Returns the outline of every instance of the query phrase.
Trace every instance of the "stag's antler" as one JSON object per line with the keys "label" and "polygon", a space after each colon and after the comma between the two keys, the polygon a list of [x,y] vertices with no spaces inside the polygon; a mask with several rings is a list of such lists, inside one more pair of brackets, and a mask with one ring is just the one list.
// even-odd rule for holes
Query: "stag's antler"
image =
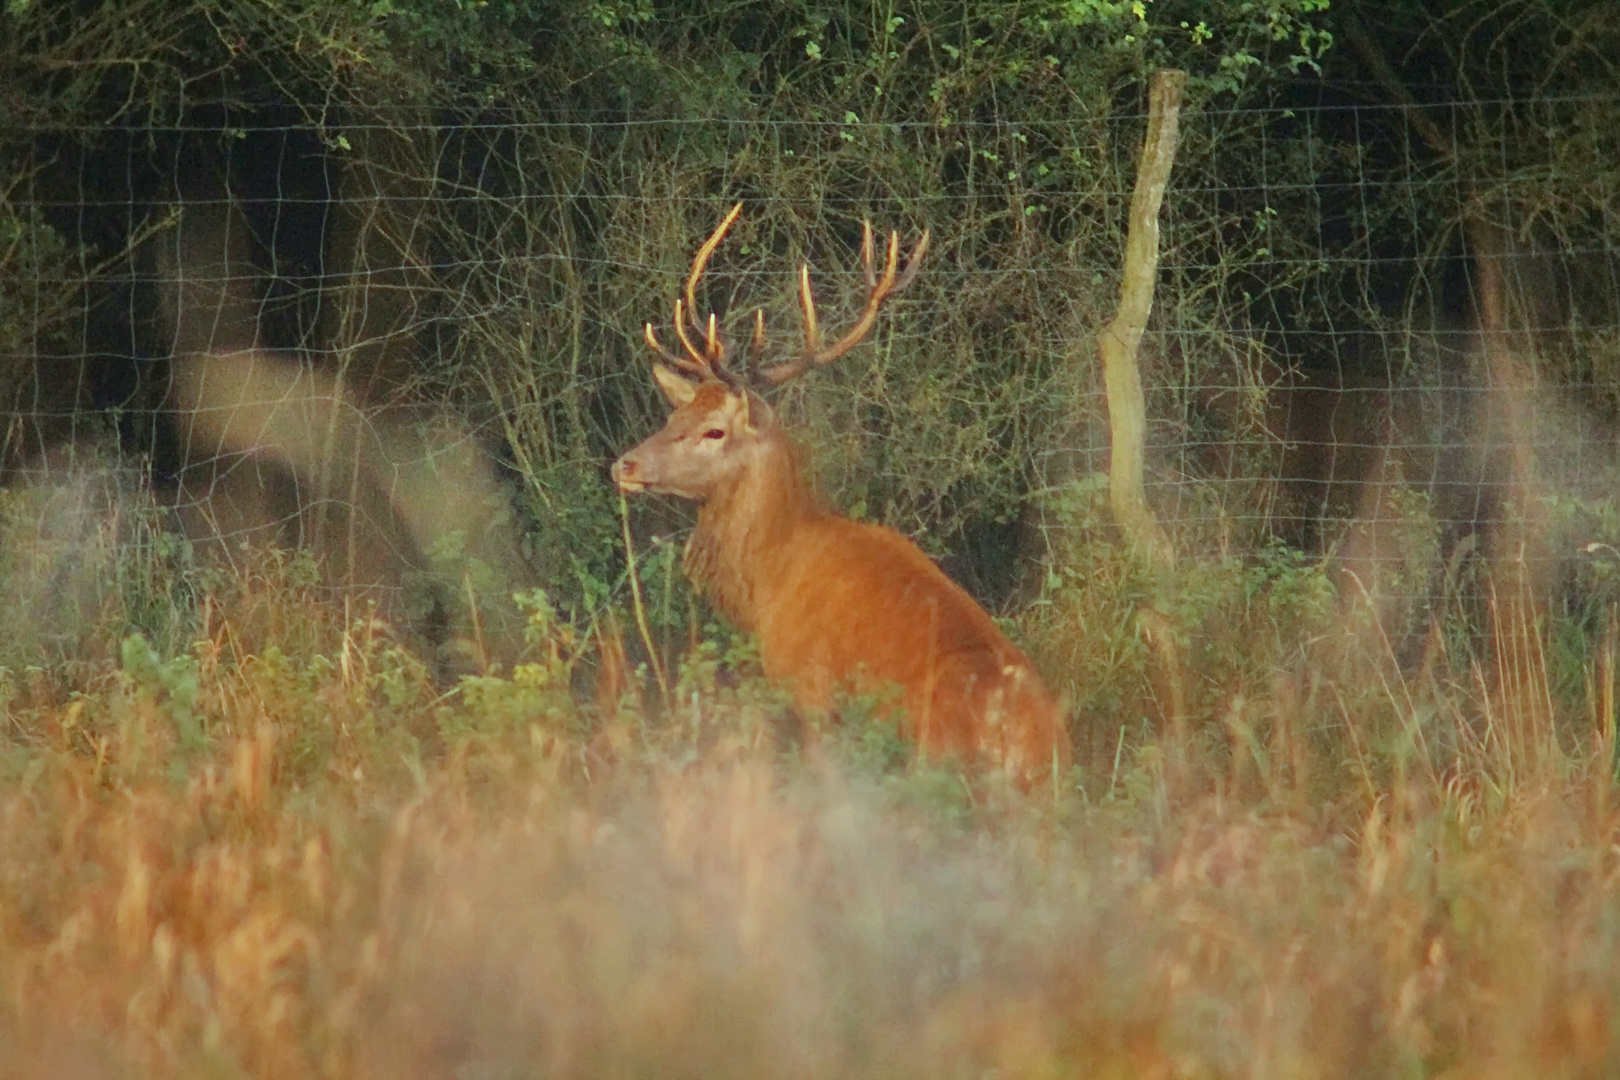
{"label": "stag's antler", "polygon": [[[684,300],[677,298],[674,303],[673,319],[675,334],[686,354],[682,356],[667,350],[658,338],[652,322],[646,323],[645,340],[664,361],[682,370],[701,376],[723,378],[726,351],[718,331],[717,316],[711,311],[706,327],[698,321],[695,291],[710,258],[740,214],[743,205],[740,201],[735,205],[696,253],[685,287]],[[691,329],[704,339],[704,348],[700,349],[694,344],[686,326],[689,318]]]}
{"label": "stag's antler", "polygon": [[[865,308],[850,329],[834,343],[823,348],[807,263],[800,270],[800,303],[804,320],[805,351],[792,361],[766,367],[757,366],[766,346],[762,311],[757,311],[750,349],[758,380],[770,385],[780,385],[807,371],[838,359],[861,341],[870,331],[885,300],[907,288],[915,278],[929,246],[930,234],[926,229],[912,249],[903,272],[899,268],[899,236],[890,232],[885,269],[880,279],[875,269],[873,234],[869,221],[863,224],[862,262],[869,293]],[[645,340],[660,358],[676,368],[698,376],[730,381],[730,375],[725,369],[726,349],[719,333],[717,317],[711,311],[705,325],[698,320],[695,290],[711,257],[742,210],[742,202],[735,205],[696,253],[682,298],[675,299],[673,325],[685,356],[664,348],[651,322],[645,325]],[[694,332],[704,343],[701,349],[694,341]]]}
{"label": "stag's antler", "polygon": [[823,347],[811,287],[808,263],[800,267],[800,303],[804,319],[805,346],[803,354],[794,360],[758,370],[758,378],[771,385],[780,385],[811,369],[838,360],[869,333],[883,304],[890,297],[905,290],[915,278],[929,246],[930,233],[925,229],[911,251],[904,272],[899,271],[899,238],[897,232],[890,232],[885,269],[880,279],[875,272],[873,236],[870,222],[863,222],[862,262],[869,293],[867,303],[859,318],[844,335],[830,345]]}

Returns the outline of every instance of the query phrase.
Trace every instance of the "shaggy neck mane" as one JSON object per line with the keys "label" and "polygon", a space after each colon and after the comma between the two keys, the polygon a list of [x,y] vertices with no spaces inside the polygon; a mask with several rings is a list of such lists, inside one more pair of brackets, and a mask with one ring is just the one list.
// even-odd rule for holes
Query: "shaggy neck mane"
{"label": "shaggy neck mane", "polygon": [[686,547],[685,565],[688,575],[718,609],[743,630],[755,630],[757,606],[769,583],[779,577],[778,564],[786,549],[785,543],[797,526],[826,514],[815,494],[801,477],[796,451],[776,424],[761,433],[753,458],[731,485],[716,491],[700,509],[697,525]]}

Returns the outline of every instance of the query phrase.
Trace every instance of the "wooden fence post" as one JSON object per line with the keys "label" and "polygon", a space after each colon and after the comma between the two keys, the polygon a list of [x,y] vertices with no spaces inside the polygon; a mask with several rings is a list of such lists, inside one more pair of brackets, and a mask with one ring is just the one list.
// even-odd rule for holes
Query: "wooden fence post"
{"label": "wooden fence post", "polygon": [[1130,210],[1120,301],[1116,315],[1099,337],[1099,351],[1104,370],[1111,434],[1110,496],[1115,519],[1127,540],[1159,568],[1170,569],[1174,560],[1173,549],[1146,500],[1144,488],[1145,400],[1138,363],[1139,346],[1152,306],[1158,261],[1159,213],[1178,143],[1178,114],[1187,75],[1179,70],[1161,70],[1152,77],[1149,96],[1149,118]]}

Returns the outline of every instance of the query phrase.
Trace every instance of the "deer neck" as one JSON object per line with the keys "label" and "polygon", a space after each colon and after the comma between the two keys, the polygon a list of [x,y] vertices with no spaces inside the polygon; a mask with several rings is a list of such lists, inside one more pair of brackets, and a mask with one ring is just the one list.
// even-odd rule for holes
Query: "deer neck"
{"label": "deer neck", "polygon": [[685,554],[686,573],[716,607],[743,630],[754,630],[758,613],[774,582],[780,579],[781,564],[793,532],[806,522],[824,516],[818,500],[801,476],[795,450],[777,427],[763,432],[756,451],[732,481],[712,494],[702,507]]}

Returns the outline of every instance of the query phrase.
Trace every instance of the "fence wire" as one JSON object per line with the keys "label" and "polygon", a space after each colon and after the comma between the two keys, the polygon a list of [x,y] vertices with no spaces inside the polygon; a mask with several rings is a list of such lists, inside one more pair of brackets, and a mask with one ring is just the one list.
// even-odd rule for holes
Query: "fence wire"
{"label": "fence wire", "polygon": [[[385,547],[422,546],[420,533],[388,525],[405,487],[438,483],[516,491],[520,522],[549,548],[600,545],[611,535],[606,462],[660,422],[641,327],[666,321],[695,248],[733,200],[745,202],[744,221],[716,256],[702,295],[730,327],[762,307],[778,352],[797,341],[796,268],[809,263],[823,316],[834,323],[860,308],[859,222],[935,237],[925,272],[866,347],[781,396],[833,501],[984,563],[1017,562],[1062,492],[1107,466],[1107,426],[1094,338],[1113,310],[1142,116],[1020,124],[602,120],[541,125],[420,114],[333,133],[300,126],[32,132],[32,172],[7,195],[0,281],[9,475],[43,477],[73,453],[121,456],[191,528],[219,539],[313,537],[329,526]],[[1210,110],[1188,116],[1164,214],[1158,295],[1141,362],[1150,393],[1150,500],[1183,546],[1278,539],[1315,551],[1342,545],[1369,521],[1423,519],[1452,539],[1527,514],[1523,494],[1577,508],[1589,544],[1610,542],[1597,525],[1618,470],[1614,413],[1620,402],[1620,204],[1598,135],[1620,101],[1582,98],[1424,109],[1352,107]],[[1453,140],[1449,157],[1425,148],[1427,130]],[[336,504],[340,525],[310,524]],[[1405,558],[1373,543],[1369,558]]]}

